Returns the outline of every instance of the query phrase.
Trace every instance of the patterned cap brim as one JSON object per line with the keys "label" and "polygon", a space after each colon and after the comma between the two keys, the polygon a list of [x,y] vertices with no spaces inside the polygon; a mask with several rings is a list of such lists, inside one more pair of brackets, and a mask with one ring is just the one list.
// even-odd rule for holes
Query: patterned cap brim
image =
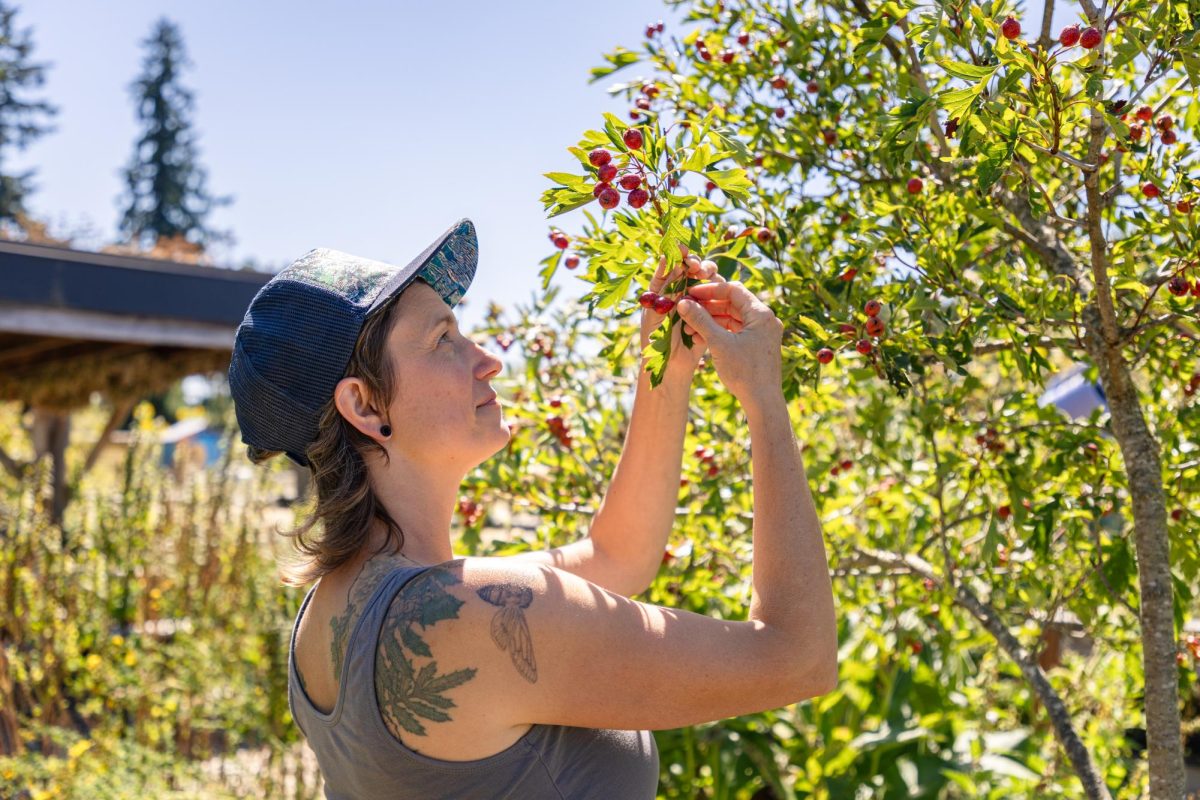
{"label": "patterned cap brim", "polygon": [[415,278],[420,277],[442,296],[447,305],[452,308],[458,304],[473,281],[478,261],[478,245],[475,227],[469,219],[463,218],[435,240],[419,255],[380,288],[378,295],[367,311],[368,316],[383,305],[391,297],[408,286]]}

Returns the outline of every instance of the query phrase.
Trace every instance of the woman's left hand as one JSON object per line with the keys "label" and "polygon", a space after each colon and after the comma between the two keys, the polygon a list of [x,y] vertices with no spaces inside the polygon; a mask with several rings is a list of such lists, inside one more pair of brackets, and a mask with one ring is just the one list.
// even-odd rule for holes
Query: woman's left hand
{"label": "woman's left hand", "polygon": [[[676,382],[690,385],[695,370],[707,349],[707,344],[700,333],[687,325],[681,325],[673,332],[669,358],[663,374],[663,382]],[[687,247],[679,246],[684,259],[673,268],[669,274],[665,274],[666,258],[661,258],[659,266],[648,287],[649,291],[661,293],[665,287],[678,280],[685,270],[689,278],[705,281],[725,282],[712,261],[701,260],[694,256],[689,260]],[[642,351],[649,345],[652,332],[661,324],[665,316],[647,307],[642,313],[640,340]],[[683,345],[679,327],[683,328],[693,340],[691,349]],[[667,295],[677,302],[684,295],[681,291]]]}

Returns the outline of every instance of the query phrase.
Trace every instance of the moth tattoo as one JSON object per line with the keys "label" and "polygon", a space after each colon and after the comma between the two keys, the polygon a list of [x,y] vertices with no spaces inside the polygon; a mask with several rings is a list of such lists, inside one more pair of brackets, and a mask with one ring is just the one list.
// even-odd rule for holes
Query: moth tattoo
{"label": "moth tattoo", "polygon": [[529,607],[533,598],[532,590],[528,587],[504,583],[485,586],[477,591],[479,597],[489,603],[499,607],[491,622],[491,636],[501,650],[507,650],[517,671],[529,682],[536,683],[537,671],[532,648],[532,641],[523,610]]}

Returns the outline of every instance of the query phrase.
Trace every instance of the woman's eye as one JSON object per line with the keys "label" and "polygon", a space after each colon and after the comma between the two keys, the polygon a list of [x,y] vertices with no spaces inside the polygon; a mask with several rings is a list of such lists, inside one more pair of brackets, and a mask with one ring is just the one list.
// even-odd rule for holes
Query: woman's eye
{"label": "woman's eye", "polygon": [[447,340],[449,336],[449,332],[448,331],[444,333],[443,332],[441,339],[439,339],[439,343],[444,340]]}

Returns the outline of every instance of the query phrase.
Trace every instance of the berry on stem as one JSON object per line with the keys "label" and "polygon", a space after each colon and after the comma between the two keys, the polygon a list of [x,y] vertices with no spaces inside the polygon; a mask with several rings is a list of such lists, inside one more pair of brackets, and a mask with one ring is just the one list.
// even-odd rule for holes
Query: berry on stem
{"label": "berry on stem", "polygon": [[630,174],[622,177],[619,182],[621,188],[630,191],[639,187],[642,179],[639,176]]}
{"label": "berry on stem", "polygon": [[1147,122],[1151,120],[1153,116],[1153,111],[1151,107],[1147,105],[1144,105],[1137,110],[1135,115],[1140,121]]}
{"label": "berry on stem", "polygon": [[655,302],[659,296],[657,293],[650,291],[646,291],[639,296],[639,304],[644,308],[653,308]]}
{"label": "berry on stem", "polygon": [[552,237],[552,242],[556,248],[565,250],[569,245],[569,238],[563,232],[555,232]]}
{"label": "berry on stem", "polygon": [[658,313],[664,315],[670,312],[675,306],[675,301],[669,297],[663,296],[659,296],[655,301],[652,308]]}
{"label": "berry on stem", "polygon": [[1188,279],[1180,275],[1177,275],[1168,282],[1168,289],[1172,295],[1178,297],[1187,295],[1191,287]]}
{"label": "berry on stem", "polygon": [[856,344],[856,349],[860,354],[867,355],[871,353],[873,349],[873,346],[869,340],[865,339],[860,339]]}
{"label": "berry on stem", "polygon": [[1172,130],[1168,129],[1161,132],[1161,140],[1164,145],[1173,145],[1177,140],[1177,134]]}
{"label": "berry on stem", "polygon": [[819,84],[815,80],[811,80],[806,83],[806,92],[810,94],[815,94],[819,92]]}
{"label": "berry on stem", "polygon": [[1152,182],[1148,182],[1143,185],[1141,190],[1144,196],[1151,199],[1158,197],[1160,194],[1160,189]]}
{"label": "berry on stem", "polygon": [[630,191],[627,197],[628,204],[632,207],[636,209],[640,208],[645,205],[649,198],[648,193],[643,189],[640,188]]}
{"label": "berry on stem", "polygon": [[640,130],[630,128],[625,131],[622,137],[625,145],[632,150],[638,150],[642,148],[643,144],[643,136]]}
{"label": "berry on stem", "polygon": [[816,355],[820,364],[828,364],[834,359],[834,351],[829,348],[821,348]]}
{"label": "berry on stem", "polygon": [[602,148],[598,148],[590,151],[588,158],[590,163],[594,166],[599,167],[609,163],[612,157],[608,151]]}
{"label": "berry on stem", "polygon": [[580,261],[579,257],[573,254],[566,257],[565,262],[565,266],[569,269],[574,269],[579,266]]}
{"label": "berry on stem", "polygon": [[599,182],[594,186],[593,191],[593,196],[598,198],[603,191],[612,187],[609,184],[604,182]]}
{"label": "berry on stem", "polygon": [[865,325],[866,332],[869,336],[876,337],[881,337],[885,330],[885,324],[876,317],[872,316],[867,321]]}
{"label": "berry on stem", "polygon": [[1063,28],[1060,34],[1059,40],[1061,45],[1065,47],[1071,47],[1079,42],[1081,32],[1078,23],[1070,26]]}
{"label": "berry on stem", "polygon": [[615,178],[618,172],[618,168],[610,162],[599,167],[598,174],[599,180],[604,183],[609,183]]}
{"label": "berry on stem", "polygon": [[921,192],[923,188],[923,181],[919,178],[914,177],[914,178],[909,179],[906,186],[908,193],[916,195]]}
{"label": "berry on stem", "polygon": [[1172,129],[1174,125],[1174,119],[1169,115],[1163,115],[1155,122],[1155,126],[1161,131],[1167,131]]}
{"label": "berry on stem", "polygon": [[1010,15],[1001,25],[1001,32],[1004,37],[1010,40],[1014,40],[1021,34],[1021,27],[1019,21]]}
{"label": "berry on stem", "polygon": [[599,204],[606,210],[614,208],[619,204],[620,199],[620,195],[613,187],[608,187],[598,195]]}
{"label": "berry on stem", "polygon": [[1093,27],[1089,27],[1082,32],[1080,39],[1080,45],[1086,49],[1093,49],[1099,45],[1102,39],[1102,35],[1100,31]]}
{"label": "berry on stem", "polygon": [[882,306],[880,302],[876,299],[870,299],[864,306],[864,313],[870,317],[875,317],[880,313]]}
{"label": "berry on stem", "polygon": [[1186,200],[1179,200],[1176,205],[1176,211],[1180,213],[1187,214],[1191,212],[1192,208],[1190,201]]}

